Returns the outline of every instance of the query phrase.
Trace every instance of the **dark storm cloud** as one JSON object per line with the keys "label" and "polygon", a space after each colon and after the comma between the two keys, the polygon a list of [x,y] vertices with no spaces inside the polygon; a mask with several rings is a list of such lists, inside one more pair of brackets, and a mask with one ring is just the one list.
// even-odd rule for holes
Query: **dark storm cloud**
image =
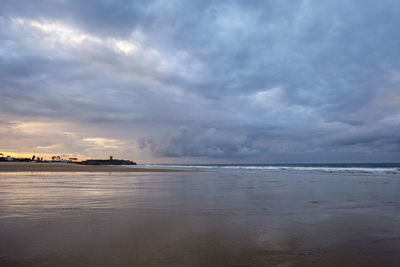
{"label": "dark storm cloud", "polygon": [[252,146],[247,137],[243,136],[230,136],[230,133],[222,133],[213,128],[204,129],[197,126],[192,127],[180,127],[175,133],[159,143],[155,143],[152,139],[143,139],[140,144],[144,147],[149,145],[156,155],[168,157],[180,157],[184,156],[197,157],[201,156],[224,157],[245,157],[259,154],[258,149]]}
{"label": "dark storm cloud", "polygon": [[368,152],[372,161],[398,160],[399,156],[400,91],[400,38],[398,34],[400,5],[396,0],[374,1],[231,1],[13,1],[5,0],[0,11],[0,67],[1,113],[7,115],[34,118],[52,118],[103,127],[109,124],[118,125],[119,137],[133,139],[159,157],[198,157],[237,158],[250,161],[274,160],[271,155],[280,160],[300,161],[343,156],[342,160],[357,160],[360,154]]}

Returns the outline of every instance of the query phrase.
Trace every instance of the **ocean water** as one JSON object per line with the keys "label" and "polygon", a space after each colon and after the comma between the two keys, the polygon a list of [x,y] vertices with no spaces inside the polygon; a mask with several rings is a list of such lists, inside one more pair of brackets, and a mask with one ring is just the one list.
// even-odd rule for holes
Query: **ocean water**
{"label": "ocean water", "polygon": [[194,166],[172,165],[162,167],[183,168],[189,172],[146,173],[0,173],[0,266],[350,266],[400,266],[400,183],[399,166],[395,164],[359,166],[285,165],[198,165]]}
{"label": "ocean water", "polygon": [[378,173],[400,174],[400,163],[334,163],[328,164],[323,164],[149,164],[139,165],[139,166],[163,168],[204,169],[231,169],[258,170],[281,171],[311,171],[318,172],[341,173]]}

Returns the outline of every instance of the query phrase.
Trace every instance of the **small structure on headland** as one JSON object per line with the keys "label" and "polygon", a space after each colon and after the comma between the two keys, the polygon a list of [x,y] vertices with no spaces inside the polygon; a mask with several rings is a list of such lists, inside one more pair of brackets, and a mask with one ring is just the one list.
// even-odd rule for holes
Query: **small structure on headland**
{"label": "small structure on headland", "polygon": [[134,162],[129,160],[125,160],[113,159],[112,155],[108,160],[95,159],[91,159],[87,160],[81,162],[81,164],[86,165],[136,165],[136,162]]}
{"label": "small structure on headland", "polygon": [[20,157],[16,158],[8,155],[6,156],[5,157],[3,153],[0,153],[0,162],[29,162],[32,160],[29,158],[18,158]]}

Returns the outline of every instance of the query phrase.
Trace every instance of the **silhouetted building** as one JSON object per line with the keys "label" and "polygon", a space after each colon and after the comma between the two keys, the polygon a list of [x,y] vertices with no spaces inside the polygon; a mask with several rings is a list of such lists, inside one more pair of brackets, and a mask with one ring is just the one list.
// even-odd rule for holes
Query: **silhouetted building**
{"label": "silhouetted building", "polygon": [[135,162],[128,160],[123,160],[113,159],[113,158],[111,155],[109,160],[104,160],[92,159],[80,162],[82,163],[80,164],[87,165],[136,165],[136,162]]}

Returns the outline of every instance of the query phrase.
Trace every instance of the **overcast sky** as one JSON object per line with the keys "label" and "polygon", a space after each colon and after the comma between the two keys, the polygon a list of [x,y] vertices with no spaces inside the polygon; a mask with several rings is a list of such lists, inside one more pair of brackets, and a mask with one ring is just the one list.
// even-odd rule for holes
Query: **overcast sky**
{"label": "overcast sky", "polygon": [[9,153],[18,151],[45,155],[58,154],[98,157],[114,156],[144,162],[215,163],[320,162],[400,162],[400,4],[398,0],[352,0],[212,1],[206,0],[190,1],[34,0],[2,0],[0,10],[0,151]]}

